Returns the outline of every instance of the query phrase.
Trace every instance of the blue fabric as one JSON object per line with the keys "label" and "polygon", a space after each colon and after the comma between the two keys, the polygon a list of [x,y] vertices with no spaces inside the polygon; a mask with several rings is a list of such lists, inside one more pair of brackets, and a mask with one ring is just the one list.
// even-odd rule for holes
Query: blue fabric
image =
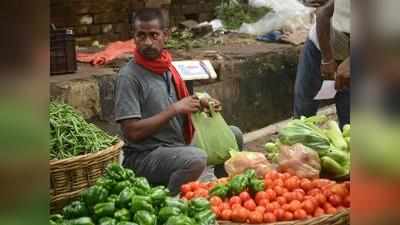
{"label": "blue fabric", "polygon": [[[294,96],[294,116],[297,117],[304,116],[308,117],[316,114],[319,106],[319,101],[313,99],[320,89],[322,84],[320,67],[321,61],[321,54],[319,50],[309,38],[305,43],[304,48],[300,56],[296,76]],[[340,125],[340,127],[350,122],[350,90],[337,92],[335,97],[336,107]]]}
{"label": "blue fabric", "polygon": [[279,42],[282,35],[282,32],[278,31],[273,31],[266,34],[262,35],[256,37],[256,40],[270,42]]}

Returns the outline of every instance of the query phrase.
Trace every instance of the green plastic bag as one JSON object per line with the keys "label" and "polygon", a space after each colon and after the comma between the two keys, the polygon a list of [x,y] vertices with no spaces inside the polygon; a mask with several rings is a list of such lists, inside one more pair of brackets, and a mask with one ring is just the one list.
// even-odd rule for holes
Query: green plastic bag
{"label": "green plastic bag", "polygon": [[208,165],[217,165],[223,163],[230,158],[230,151],[234,150],[239,151],[235,136],[230,128],[225,121],[222,116],[219,112],[215,112],[211,106],[209,113],[203,112],[197,112],[192,114],[192,119],[195,130],[194,141],[193,140],[194,145],[203,150],[207,153],[208,157]]}

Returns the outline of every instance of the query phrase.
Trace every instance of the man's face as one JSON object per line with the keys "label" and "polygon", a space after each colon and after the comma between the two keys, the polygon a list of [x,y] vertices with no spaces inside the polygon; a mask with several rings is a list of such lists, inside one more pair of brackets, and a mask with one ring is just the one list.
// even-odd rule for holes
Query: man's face
{"label": "man's face", "polygon": [[156,20],[146,21],[148,22],[137,20],[135,23],[135,31],[134,36],[137,47],[143,56],[148,59],[152,60],[157,59],[160,55],[164,47],[168,37],[168,33],[164,30],[161,29],[160,21]]}

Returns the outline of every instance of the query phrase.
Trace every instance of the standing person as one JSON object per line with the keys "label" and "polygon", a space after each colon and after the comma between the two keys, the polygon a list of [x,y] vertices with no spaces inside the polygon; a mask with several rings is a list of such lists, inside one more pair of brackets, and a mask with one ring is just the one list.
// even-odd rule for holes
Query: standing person
{"label": "standing person", "polygon": [[[202,150],[190,145],[194,130],[190,118],[190,114],[197,111],[202,107],[209,107],[201,104],[196,97],[190,96],[185,83],[172,65],[172,58],[169,52],[164,49],[168,34],[163,16],[160,10],[147,8],[137,12],[133,21],[135,43],[137,47],[134,53],[134,59],[121,69],[116,84],[115,109],[116,120],[120,125],[125,141],[123,166],[133,169],[140,176],[144,176],[153,184],[167,185],[173,195],[179,194],[179,188],[182,184],[192,181],[197,180],[206,168],[207,156]],[[217,104],[217,108],[221,108],[219,102],[214,100]]]}
{"label": "standing person", "polygon": [[310,1],[316,3],[313,5],[305,4],[309,6],[317,7],[316,18],[316,22],[312,27],[299,60],[295,85],[294,108],[294,113],[295,117],[306,116],[312,116],[316,114],[319,106],[319,101],[313,99],[320,89],[324,79],[335,79],[335,87],[338,91],[335,97],[336,107],[340,125],[341,127],[350,122],[350,18],[351,14],[350,9],[350,0],[320,0],[318,1]]}

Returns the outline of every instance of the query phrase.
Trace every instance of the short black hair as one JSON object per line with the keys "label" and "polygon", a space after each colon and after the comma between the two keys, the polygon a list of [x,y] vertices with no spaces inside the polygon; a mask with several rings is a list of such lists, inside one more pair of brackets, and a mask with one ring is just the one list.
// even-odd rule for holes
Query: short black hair
{"label": "short black hair", "polygon": [[162,12],[159,8],[144,8],[132,14],[132,27],[134,28],[136,21],[142,21],[146,22],[154,20],[158,20],[160,24],[161,28],[161,29],[165,29],[167,27],[166,22],[166,20]]}

